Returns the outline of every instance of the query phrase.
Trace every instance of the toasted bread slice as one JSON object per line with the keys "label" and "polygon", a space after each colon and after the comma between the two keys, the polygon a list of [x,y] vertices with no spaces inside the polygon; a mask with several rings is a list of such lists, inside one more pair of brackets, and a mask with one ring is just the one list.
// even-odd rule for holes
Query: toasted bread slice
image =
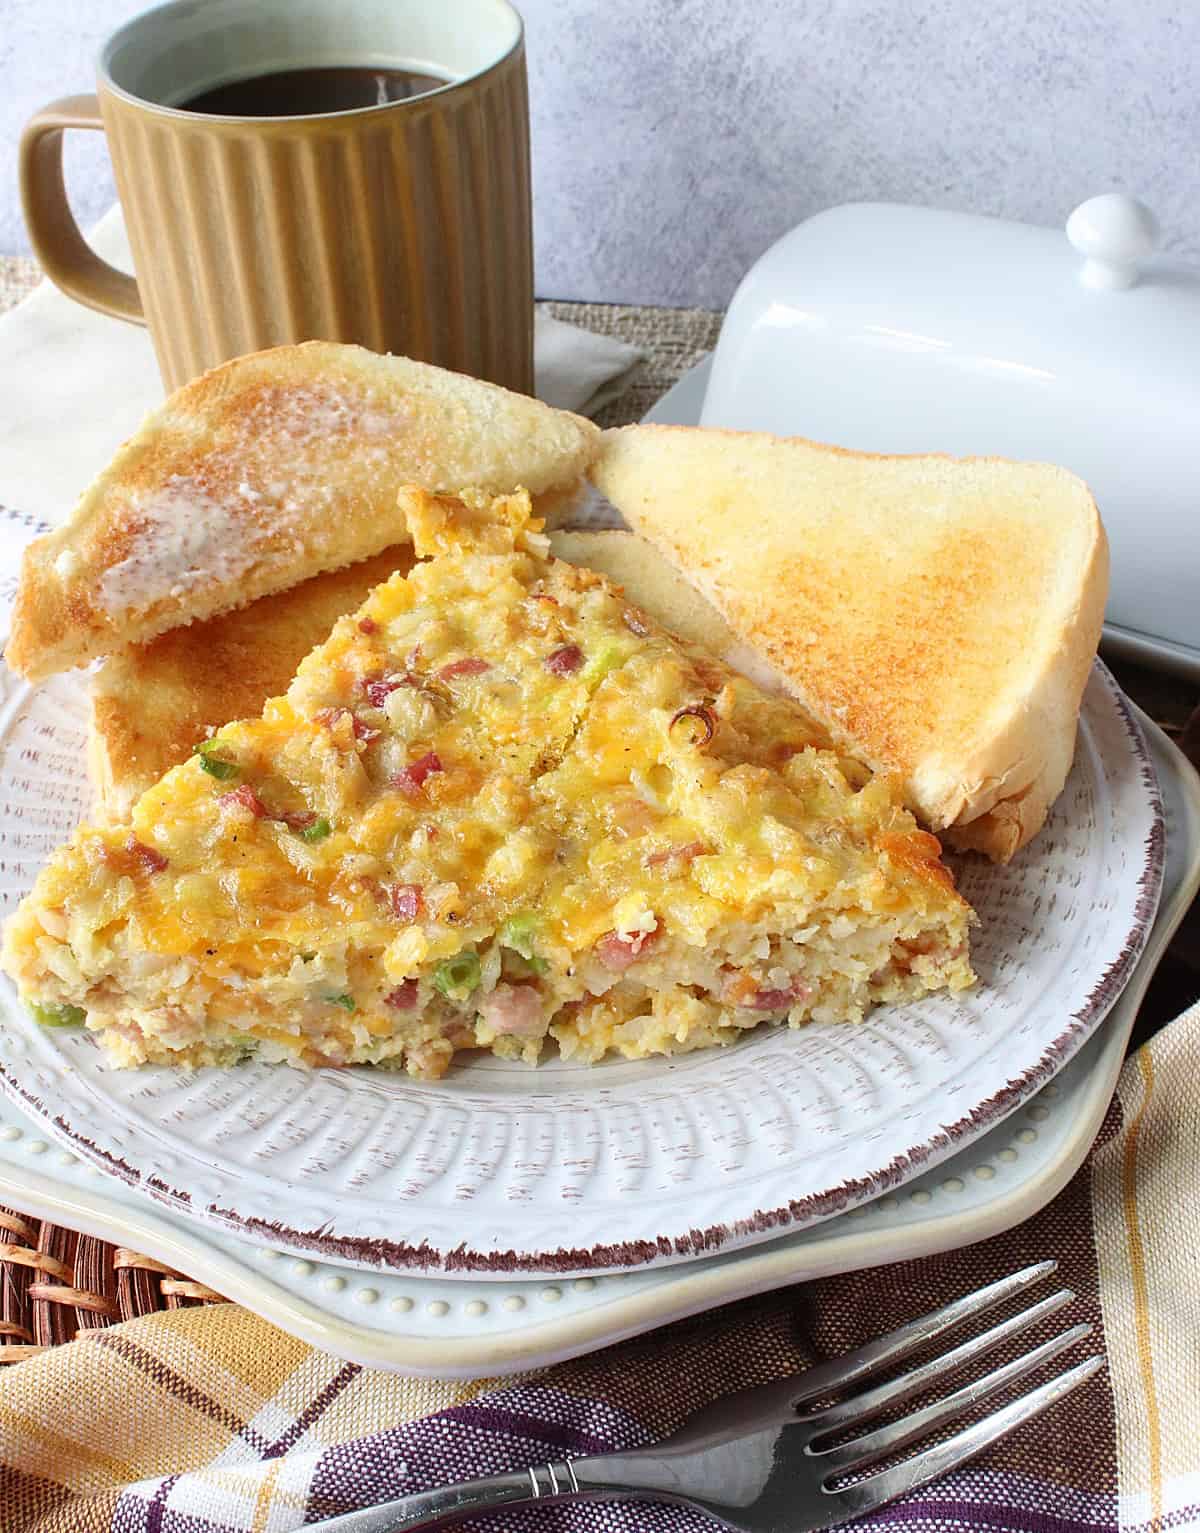
{"label": "toasted bread slice", "polygon": [[521,487],[557,506],[595,452],[600,434],[590,422],[494,386],[403,358],[324,341],[263,351],[225,364],[180,389],[144,423],[87,491],[67,524],[34,541],[26,553],[5,657],[13,668],[32,681],[189,622],[244,605],[316,575],[372,556],[407,537],[396,499],[402,485],[449,492],[469,487],[500,494]]}
{"label": "toasted bread slice", "polygon": [[877,768],[900,770],[911,808],[952,842],[1005,862],[1039,830],[1070,769],[1082,692],[1099,637],[1107,591],[1108,548],[1095,503],[1082,481],[1061,468],[1000,460],[862,455],[794,438],[681,427],[631,427],[607,433],[592,478],[628,522],[706,594],[738,639],[757,650],[841,747]]}
{"label": "toasted bread slice", "polygon": [[168,771],[191,755],[199,742],[230,720],[258,716],[268,698],[285,692],[304,656],[327,638],[338,619],[358,607],[372,589],[396,572],[406,573],[414,564],[411,545],[401,545],[345,569],[322,574],[287,591],[261,598],[246,608],[171,630],[144,644],[131,646],[107,656],[92,678],[88,763],[95,797],[94,818],[112,823],[128,818],[136,799]]}
{"label": "toasted bread slice", "polygon": [[43,1025],[87,1024],[116,1063],[227,1064],[248,1057],[307,1066],[383,1063],[436,1079],[458,1051],[481,1048],[533,1063],[551,1038],[564,1056],[591,1062],[615,1051],[633,1059],[727,1043],[759,1024],[858,1021],[871,1006],[969,986],[969,909],[939,858],[939,846],[899,803],[895,777],[870,777],[812,742],[801,711],[657,628],[601,576],[544,555],[545,540],[529,526],[529,496],[436,498],[414,490],[406,499],[419,563],[382,584],[303,661],[291,686],[254,720],[232,723],[141,797],[124,825],[82,828],[54,855],[5,929],[2,962]]}

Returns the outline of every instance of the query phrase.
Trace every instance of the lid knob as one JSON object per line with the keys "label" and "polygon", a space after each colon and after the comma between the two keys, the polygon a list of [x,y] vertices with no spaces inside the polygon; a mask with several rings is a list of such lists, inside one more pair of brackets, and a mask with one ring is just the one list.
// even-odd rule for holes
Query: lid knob
{"label": "lid knob", "polygon": [[1134,198],[1118,193],[1110,193],[1091,198],[1074,209],[1066,224],[1066,234],[1072,245],[1085,259],[1079,278],[1087,286],[1103,289],[1128,288],[1137,281],[1140,265],[1154,252],[1159,236],[1159,223],[1150,209]]}

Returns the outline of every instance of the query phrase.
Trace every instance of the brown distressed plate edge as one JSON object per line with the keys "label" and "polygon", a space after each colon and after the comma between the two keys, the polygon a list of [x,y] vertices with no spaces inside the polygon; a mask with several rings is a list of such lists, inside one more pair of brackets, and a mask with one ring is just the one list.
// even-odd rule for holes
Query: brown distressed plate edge
{"label": "brown distressed plate edge", "polygon": [[1093,663],[1119,715],[1150,800],[1152,823],[1144,844],[1133,923],[1123,945],[1061,1033],[1045,1049],[1035,1065],[929,1140],[898,1154],[873,1176],[857,1179],[736,1221],[645,1240],[537,1252],[481,1251],[462,1245],[441,1251],[426,1242],[337,1236],[325,1229],[295,1230],[285,1224],[245,1215],[216,1203],[198,1209],[189,1196],[98,1144],[22,1085],[0,1059],[0,1086],[41,1117],[86,1158],[163,1203],[254,1240],[327,1257],[359,1267],[414,1271],[423,1275],[572,1276],[641,1268],[655,1262],[712,1256],[732,1247],[817,1223],[885,1194],[995,1125],[1043,1087],[1089,1037],[1120,995],[1145,945],[1157,910],[1165,864],[1165,825],[1162,798],[1149,745],[1125,695],[1100,658]]}

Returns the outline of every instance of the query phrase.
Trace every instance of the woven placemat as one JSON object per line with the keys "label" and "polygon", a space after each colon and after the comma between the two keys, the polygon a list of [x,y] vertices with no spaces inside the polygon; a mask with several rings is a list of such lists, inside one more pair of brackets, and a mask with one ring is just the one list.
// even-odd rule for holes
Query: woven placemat
{"label": "woven placemat", "polygon": [[79,1331],[99,1328],[160,1310],[226,1301],[210,1288],[141,1253],[31,1217],[10,1208],[0,1207],[0,1365],[22,1361],[38,1352],[72,1339]]}
{"label": "woven placemat", "polygon": [[646,355],[625,392],[596,415],[597,423],[605,428],[639,421],[656,401],[715,346],[722,318],[721,313],[702,309],[676,309],[552,301],[545,301],[538,306],[555,318],[633,344]]}

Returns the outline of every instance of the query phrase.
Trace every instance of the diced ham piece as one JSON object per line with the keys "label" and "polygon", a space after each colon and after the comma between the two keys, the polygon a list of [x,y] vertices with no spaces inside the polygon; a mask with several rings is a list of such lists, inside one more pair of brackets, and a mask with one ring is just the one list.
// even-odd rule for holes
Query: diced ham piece
{"label": "diced ham piece", "polygon": [[419,793],[428,777],[444,770],[443,764],[436,752],[430,752],[411,763],[392,777],[391,784],[407,796],[414,797]]}
{"label": "diced ham piece", "polygon": [[358,621],[357,627],[362,634],[370,635],[376,633],[379,625],[369,617],[364,617]]}
{"label": "diced ham piece", "polygon": [[652,867],[668,864],[671,872],[679,868],[686,869],[696,857],[708,854],[709,848],[702,842],[698,841],[681,846],[673,846],[659,850],[646,858],[646,867]]}
{"label": "diced ham piece", "polygon": [[491,669],[490,663],[480,658],[472,657],[464,657],[443,666],[435,673],[438,679],[447,680],[460,676],[471,676],[483,674]]}
{"label": "diced ham piece", "polygon": [[728,976],[723,991],[722,998],[725,1002],[744,1009],[767,1012],[780,1012],[788,1010],[798,1000],[809,1000],[814,993],[812,986],[799,979],[794,980],[789,987],[755,987],[749,976],[743,973],[733,973]]}
{"label": "diced ham piece", "polygon": [[622,972],[631,966],[658,937],[657,930],[624,934],[614,931],[607,933],[596,942],[595,950],[598,958],[605,967],[616,972]]}
{"label": "diced ham piece", "polygon": [[418,984],[415,978],[405,980],[384,997],[385,1004],[399,1010],[411,1010],[415,1008],[418,998]]}
{"label": "diced ham piece", "polygon": [[284,824],[294,831],[302,831],[314,824],[317,818],[316,814],[311,811],[277,812],[272,818]]}
{"label": "diced ham piece", "polygon": [[539,1037],[545,1030],[545,1006],[538,991],[533,985],[511,985],[501,982],[482,1002],[480,1010],[483,1021],[496,1033],[524,1037]]}
{"label": "diced ham piece", "polygon": [[105,863],[121,876],[130,877],[153,874],[163,871],[168,865],[167,859],[155,849],[144,844],[131,833],[120,847],[107,847],[102,850],[101,855]]}
{"label": "diced ham piece", "polygon": [[382,731],[370,727],[349,709],[344,707],[330,707],[318,711],[314,716],[317,721],[333,730],[344,718],[350,718],[354,739],[369,744],[379,737]]}
{"label": "diced ham piece", "polygon": [[394,673],[388,676],[364,679],[362,685],[368,704],[373,707],[382,708],[390,694],[403,686],[412,684],[411,679],[407,674]]}
{"label": "diced ham piece", "polygon": [[793,998],[792,989],[768,988],[756,990],[750,1002],[751,1008],[756,1010],[777,1011],[785,1010],[791,1005]]}
{"label": "diced ham piece", "polygon": [[635,838],[644,834],[654,826],[659,818],[658,812],[641,797],[631,793],[612,800],[609,810],[615,830],[625,838]]}
{"label": "diced ham piece", "polygon": [[168,867],[168,859],[156,850],[141,842],[131,832],[124,849],[139,869],[148,874],[159,873]]}
{"label": "diced ham piece", "polygon": [[240,808],[250,813],[256,818],[265,818],[268,812],[254,788],[249,784],[243,783],[236,788],[220,795],[218,801],[223,805]]}
{"label": "diced ham piece", "polygon": [[424,903],[421,885],[411,884],[393,884],[386,887],[391,913],[395,919],[409,923],[415,922],[422,912]]}
{"label": "diced ham piece", "polygon": [[548,656],[545,662],[546,668],[553,674],[560,676],[570,675],[579,670],[583,662],[583,655],[578,645],[571,644],[558,649]]}

